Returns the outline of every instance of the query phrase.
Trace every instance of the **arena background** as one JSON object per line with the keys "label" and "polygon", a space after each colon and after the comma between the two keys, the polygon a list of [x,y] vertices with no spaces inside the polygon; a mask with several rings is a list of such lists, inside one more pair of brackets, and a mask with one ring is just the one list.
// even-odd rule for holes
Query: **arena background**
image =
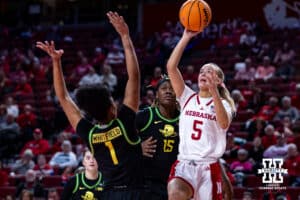
{"label": "arena background", "polygon": [[[0,127],[0,154],[1,158],[0,179],[0,198],[15,194],[20,182],[25,181],[24,174],[13,172],[14,163],[22,157],[23,148],[26,142],[32,140],[33,133],[38,127],[43,132],[43,136],[49,142],[50,147],[45,154],[47,161],[59,150],[61,138],[70,140],[73,145],[73,151],[80,157],[82,142],[71,129],[53,93],[50,59],[34,47],[36,40],[54,39],[58,47],[66,50],[62,61],[69,91],[77,87],[81,77],[76,75],[76,68],[82,64],[92,66],[100,76],[103,72],[103,66],[109,52],[114,48],[120,51],[120,42],[106,18],[105,13],[110,10],[117,11],[124,16],[129,25],[137,52],[142,72],[142,94],[141,107],[146,105],[149,99],[146,87],[160,75],[153,72],[157,66],[165,73],[165,64],[170,52],[176,43],[176,36],[182,30],[178,21],[178,11],[184,1],[140,0],[89,0],[0,0],[0,102],[1,106]],[[201,35],[190,44],[181,63],[181,70],[186,71],[188,65],[193,65],[196,75],[200,66],[206,62],[213,61],[220,65],[227,75],[226,85],[232,91],[239,93],[237,98],[238,112],[229,130],[228,140],[230,144],[224,157],[234,188],[234,199],[241,199],[250,192],[253,199],[298,199],[300,195],[300,169],[300,158],[298,154],[292,163],[291,174],[284,177],[284,182],[280,184],[285,189],[267,191],[260,188],[263,184],[261,175],[256,172],[261,168],[261,160],[254,160],[253,170],[240,176],[230,168],[230,164],[236,160],[238,149],[246,149],[249,153],[254,152],[253,137],[260,137],[263,150],[277,142],[277,137],[283,135],[287,144],[294,143],[300,149],[300,128],[299,113],[294,120],[291,115],[287,126],[284,117],[266,119],[265,111],[278,111],[273,107],[267,107],[270,96],[278,99],[276,106],[281,109],[281,98],[286,96],[291,98],[293,106],[299,111],[300,105],[300,39],[299,35],[300,19],[300,1],[286,0],[234,1],[236,0],[218,1],[206,0],[211,7],[213,16],[211,24]],[[251,59],[251,67],[255,70],[262,64],[263,56],[269,56],[277,72],[270,78],[258,78],[246,76],[237,78],[237,68],[244,66],[247,58]],[[64,180],[74,172],[65,174],[56,171],[40,180],[45,189],[54,188],[61,192]],[[118,84],[113,87],[113,95],[120,101],[125,79],[124,62],[119,63],[111,63],[113,73],[117,76]],[[289,45],[287,52],[293,54],[286,65],[275,59],[276,55],[281,50],[286,41]],[[263,129],[270,123],[275,129],[273,137],[267,137]],[[249,38],[254,37],[256,41],[241,43],[241,36],[251,29]],[[30,116],[24,114],[26,105],[30,105]],[[88,63],[81,64],[84,56]],[[7,101],[12,96],[14,103]],[[262,123],[262,128],[258,128],[258,123]],[[36,154],[32,158],[36,162]],[[7,122],[7,117],[13,121]],[[288,159],[285,154],[282,158]]]}

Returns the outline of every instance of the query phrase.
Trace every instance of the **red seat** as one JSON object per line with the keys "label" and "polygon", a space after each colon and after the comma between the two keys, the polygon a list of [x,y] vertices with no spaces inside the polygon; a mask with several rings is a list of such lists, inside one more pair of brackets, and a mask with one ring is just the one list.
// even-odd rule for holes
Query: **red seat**
{"label": "red seat", "polygon": [[46,154],[45,157],[47,162],[49,162],[51,159],[53,155],[51,154]]}
{"label": "red seat", "polygon": [[231,79],[232,80],[228,80],[228,85],[231,86],[235,86],[233,87],[239,86],[243,85],[241,86],[247,86],[247,84],[245,80]]}
{"label": "red seat", "polygon": [[16,186],[20,183],[25,181],[25,176],[9,176],[8,179],[9,186]]}
{"label": "red seat", "polygon": [[249,150],[253,149],[253,143],[252,142],[248,142],[244,144],[243,147],[245,149],[249,151]]}
{"label": "red seat", "polygon": [[243,198],[243,194],[246,190],[246,188],[244,187],[234,187],[234,199],[242,199]]}
{"label": "red seat", "polygon": [[52,101],[47,101],[46,99],[42,99],[38,102],[41,107],[54,107],[54,105]]}
{"label": "red seat", "polygon": [[262,199],[263,195],[266,191],[267,190],[262,190],[261,188],[258,187],[254,188],[254,190],[253,195],[254,193],[253,197],[256,199]]}
{"label": "red seat", "polygon": [[294,200],[299,199],[300,193],[300,187],[287,187],[287,191],[286,192],[290,197],[290,199]]}
{"label": "red seat", "polygon": [[291,89],[291,84],[289,83],[279,83],[281,84],[277,84],[275,88],[274,86],[275,91],[281,92],[285,93],[291,90],[292,88]]}
{"label": "red seat", "polygon": [[[289,175],[287,175],[283,177],[283,185],[289,185],[290,181],[290,179]],[[299,187],[299,189],[300,189],[300,188]]]}
{"label": "red seat", "polygon": [[273,77],[267,80],[267,81],[269,84],[276,85],[280,83],[282,83],[283,79],[280,77]]}
{"label": "red seat", "polygon": [[261,84],[257,86],[263,91],[271,91],[274,87],[274,85],[268,83],[266,84]]}
{"label": "red seat", "polygon": [[[297,145],[298,149],[300,149],[300,136],[299,135],[294,138],[294,143]],[[300,125],[300,123],[298,122],[297,123],[299,123],[299,125]],[[299,127],[300,127],[300,126]]]}
{"label": "red seat", "polygon": [[1,198],[5,198],[7,195],[11,195],[13,198],[16,192],[16,187],[8,186],[4,186],[6,187],[0,187],[0,196]]}
{"label": "red seat", "polygon": [[255,79],[255,83],[258,84],[264,84],[265,82],[265,80],[263,79]]}
{"label": "red seat", "polygon": [[43,77],[38,77],[38,76],[33,79],[35,79],[35,83],[38,85],[39,84],[47,85],[48,84],[48,80],[47,79]]}
{"label": "red seat", "polygon": [[254,114],[254,113],[246,111],[239,111],[236,116],[236,121],[238,121],[243,122],[248,120],[252,118]]}
{"label": "red seat", "polygon": [[46,120],[50,120],[54,118],[56,112],[56,108],[54,106],[52,107],[42,107],[40,110],[40,115],[46,119]]}
{"label": "red seat", "polygon": [[241,131],[242,130],[245,123],[243,122],[241,122],[233,121],[230,126],[229,131],[233,131],[231,132],[237,131]]}
{"label": "red seat", "polygon": [[8,167],[4,167],[1,169],[9,174],[11,171],[11,167],[7,166]]}
{"label": "red seat", "polygon": [[40,92],[44,92],[52,88],[51,87],[51,86],[47,84],[37,84],[39,85],[35,85],[35,89],[36,93]]}
{"label": "red seat", "polygon": [[56,187],[57,193],[58,191],[59,197],[61,195],[64,188],[65,187],[59,186],[61,187]]}
{"label": "red seat", "polygon": [[59,175],[55,175],[53,176],[45,176],[42,181],[42,183],[44,186],[45,187],[56,187],[61,186],[62,180],[61,176]]}
{"label": "red seat", "polygon": [[247,175],[245,179],[244,184],[247,187],[258,187],[262,185],[262,178],[255,175]]}

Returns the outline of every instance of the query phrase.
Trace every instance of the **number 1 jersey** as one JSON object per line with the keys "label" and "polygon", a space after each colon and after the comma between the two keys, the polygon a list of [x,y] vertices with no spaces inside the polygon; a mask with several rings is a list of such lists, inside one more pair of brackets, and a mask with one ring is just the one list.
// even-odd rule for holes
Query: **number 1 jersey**
{"label": "number 1 jersey", "polygon": [[122,105],[118,113],[118,117],[105,126],[101,126],[90,122],[84,118],[78,124],[76,131],[85,141],[98,162],[99,170],[103,175],[103,179],[105,188],[110,188],[131,187],[129,188],[140,187],[143,183],[143,178],[142,154],[140,142],[140,139],[137,134],[135,127],[135,119],[136,113],[125,105]]}

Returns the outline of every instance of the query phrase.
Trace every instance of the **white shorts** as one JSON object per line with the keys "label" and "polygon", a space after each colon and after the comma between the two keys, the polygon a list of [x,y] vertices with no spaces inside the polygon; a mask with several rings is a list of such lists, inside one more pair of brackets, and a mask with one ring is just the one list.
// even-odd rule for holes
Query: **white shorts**
{"label": "white shorts", "polygon": [[192,200],[222,200],[222,178],[220,164],[217,162],[212,164],[200,162],[184,160],[181,161],[177,160],[173,165],[170,172],[169,181],[174,178],[178,178],[182,180],[188,184],[193,190],[193,196]]}

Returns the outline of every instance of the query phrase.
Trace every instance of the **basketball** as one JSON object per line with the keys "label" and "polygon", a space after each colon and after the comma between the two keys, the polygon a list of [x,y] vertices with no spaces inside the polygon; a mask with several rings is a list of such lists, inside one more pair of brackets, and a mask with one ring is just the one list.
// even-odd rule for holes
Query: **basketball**
{"label": "basketball", "polygon": [[181,24],[188,30],[197,32],[202,30],[209,25],[212,15],[210,7],[205,1],[201,0],[189,0],[185,2],[184,2],[181,7],[179,12],[179,16]]}

